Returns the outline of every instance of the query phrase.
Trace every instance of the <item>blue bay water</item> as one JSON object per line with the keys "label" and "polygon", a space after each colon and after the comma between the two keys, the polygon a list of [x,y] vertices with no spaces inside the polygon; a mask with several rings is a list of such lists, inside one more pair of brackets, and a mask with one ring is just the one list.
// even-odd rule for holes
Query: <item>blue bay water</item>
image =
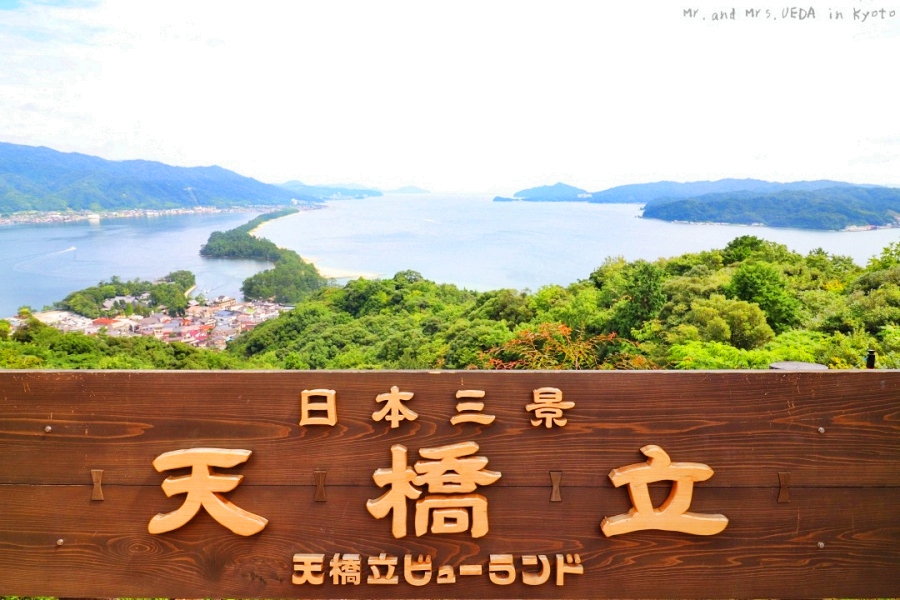
{"label": "blue bay water", "polygon": [[252,219],[258,213],[240,212],[236,213],[197,214],[101,220],[99,224],[84,222],[49,225],[21,225],[0,227],[0,317],[14,315],[20,306],[28,305],[37,310],[64,298],[69,293],[117,276],[123,279],[156,279],[178,269],[191,270],[197,276],[198,291],[210,296],[239,294],[242,281],[250,275],[267,267],[267,263],[243,260],[204,259],[198,253],[212,231],[231,229]]}
{"label": "blue bay water", "polygon": [[[900,228],[861,232],[820,232],[759,227],[678,224],[639,218],[640,206],[575,203],[493,203],[490,196],[425,194],[327,202],[323,209],[303,212],[262,225],[259,234],[314,261],[321,269],[388,277],[401,270],[415,269],[431,280],[479,290],[510,288],[535,290],[546,284],[566,284],[585,278],[609,256],[651,259],[722,247],[736,237],[749,234],[784,244],[802,254],[819,246],[831,253],[849,255],[861,266],[888,244],[900,240]],[[199,290],[211,296],[223,294],[237,296],[243,279],[268,266],[260,262],[203,259],[198,251],[213,230],[227,230],[249,221],[255,213],[221,213],[112,220],[91,223],[0,227],[0,316],[13,315],[21,304],[40,309],[74,291],[113,277],[155,279],[180,268],[195,272]]]}
{"label": "blue bay water", "polygon": [[622,256],[629,260],[677,256],[682,253],[721,248],[738,236],[750,234],[787,245],[791,249],[805,254],[818,246],[831,253],[851,256],[861,266],[888,244],[900,240],[900,228],[860,232],[826,232],[760,227],[680,224],[640,218],[640,205],[621,204],[492,202],[490,195],[417,195],[387,195],[376,199],[329,201],[324,209],[304,212],[264,224],[257,233],[314,261],[317,267],[390,277],[398,271],[412,269],[433,280],[478,290],[510,288],[535,290],[548,283],[565,285],[586,277],[609,256]]}

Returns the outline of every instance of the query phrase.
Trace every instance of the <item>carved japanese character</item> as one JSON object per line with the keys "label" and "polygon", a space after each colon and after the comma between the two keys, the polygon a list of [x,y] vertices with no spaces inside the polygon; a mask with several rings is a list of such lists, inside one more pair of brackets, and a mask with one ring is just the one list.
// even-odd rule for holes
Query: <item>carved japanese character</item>
{"label": "carved japanese character", "polygon": [[[466,401],[462,402],[458,402],[456,407],[458,414],[453,416],[450,420],[453,425],[466,422],[472,422],[484,425],[490,424],[496,419],[495,415],[488,415],[481,412],[484,408],[484,403],[479,401]],[[480,399],[485,396],[485,392],[481,390],[460,390],[456,392],[456,399],[467,398],[473,398]]]}
{"label": "carved japanese character", "polygon": [[332,584],[348,584],[359,585],[361,581],[361,560],[359,554],[343,554],[335,553],[329,565],[331,568],[329,574],[332,578]]}
{"label": "carved japanese character", "polygon": [[489,565],[489,577],[492,583],[500,585],[511,585],[516,579],[516,571],[514,565],[513,554],[498,554],[500,555],[491,554]]}
{"label": "carved japanese character", "polygon": [[584,574],[584,568],[580,554],[566,554],[565,556],[561,554],[556,554],[556,586],[564,586],[564,578],[565,574]]}
{"label": "carved japanese character", "polygon": [[325,576],[323,571],[325,554],[294,554],[293,559],[293,567],[295,572],[292,576],[292,583],[298,585],[308,583],[314,585],[321,585],[324,581]]}
{"label": "carved japanese character", "polygon": [[548,387],[544,387],[533,390],[533,403],[526,404],[526,411],[533,412],[536,419],[532,419],[531,424],[536,427],[543,423],[547,428],[551,428],[554,424],[560,427],[566,426],[567,419],[563,417],[563,411],[574,407],[574,402],[568,401],[563,401],[563,392],[557,388]]}
{"label": "carved japanese character", "polygon": [[421,449],[420,456],[433,460],[417,461],[414,471],[408,467],[406,447],[399,444],[392,446],[392,469],[378,469],[372,477],[380,487],[391,486],[380,498],[367,500],[367,510],[376,518],[382,518],[393,512],[392,531],[395,538],[405,537],[407,530],[406,522],[407,516],[406,499],[418,499],[422,491],[415,486],[427,486],[429,492],[446,492],[429,495],[417,501],[415,521],[416,536],[424,535],[428,531],[429,515],[433,518],[431,532],[436,534],[457,533],[470,530],[473,537],[480,537],[488,533],[487,499],[478,494],[468,494],[481,485],[488,485],[496,481],[502,474],[484,469],[488,461],[486,457],[472,456],[479,448],[475,442],[465,442],[446,446]]}
{"label": "carved japanese character", "polygon": [[[612,470],[609,476],[616,488],[627,483],[633,507],[628,513],[604,518],[600,528],[607,537],[640,530],[655,529],[701,535],[714,535],[724,530],[728,523],[728,518],[720,514],[708,514],[687,512],[692,499],[693,482],[708,480],[715,473],[709,466],[699,463],[672,463],[667,453],[657,445],[649,445],[641,448],[641,452],[648,457],[647,461]],[[653,507],[647,484],[661,481],[673,481],[671,492],[660,508]]]}
{"label": "carved japanese character", "polygon": [[[389,556],[382,552],[378,557],[372,556],[368,558],[368,564],[373,574],[367,577],[367,584],[381,584],[394,585],[399,583],[399,577],[395,574],[395,570],[398,564],[398,558],[395,556]],[[384,573],[381,572],[384,568]]]}
{"label": "carved japanese character", "polygon": [[424,556],[420,554],[415,561],[410,553],[404,556],[404,577],[406,582],[414,586],[424,586],[431,580],[432,574],[432,560],[431,556]]}
{"label": "carved japanese character", "polygon": [[[310,425],[324,425],[333,426],[337,424],[336,396],[335,390],[323,389],[315,389],[301,391],[301,418],[299,425],[303,426]],[[313,401],[314,398],[323,398],[325,400]]]}
{"label": "carved japanese character", "polygon": [[456,575],[454,569],[452,565],[442,565],[439,569],[437,580],[437,584],[451,584],[456,582]]}
{"label": "carved japanese character", "polygon": [[156,514],[148,524],[148,531],[152,534],[164,533],[181,527],[190,521],[202,507],[218,522],[236,534],[247,536],[258,533],[267,525],[267,519],[244,510],[222,497],[219,493],[233,490],[243,479],[243,475],[223,475],[214,473],[212,467],[229,468],[245,462],[253,452],[247,450],[210,448],[194,448],[167,452],[157,457],[152,464],[160,472],[168,470],[191,467],[191,475],[166,478],[162,484],[162,489],[168,497],[178,494],[187,494],[182,506],[173,512]]}
{"label": "carved japanese character", "polygon": [[414,394],[411,392],[400,392],[398,386],[392,386],[390,393],[379,394],[376,398],[376,402],[386,402],[380,411],[376,411],[372,416],[373,420],[378,421],[385,419],[391,423],[391,428],[398,428],[400,422],[404,419],[411,421],[417,419],[418,414],[407,407],[404,402],[412,400]]}
{"label": "carved japanese character", "polygon": [[548,581],[551,573],[550,563],[547,556],[543,555],[526,555],[522,557],[522,562],[523,566],[536,566],[540,560],[541,567],[541,571],[537,573],[530,572],[523,570],[522,575],[522,580],[525,585],[540,585]]}

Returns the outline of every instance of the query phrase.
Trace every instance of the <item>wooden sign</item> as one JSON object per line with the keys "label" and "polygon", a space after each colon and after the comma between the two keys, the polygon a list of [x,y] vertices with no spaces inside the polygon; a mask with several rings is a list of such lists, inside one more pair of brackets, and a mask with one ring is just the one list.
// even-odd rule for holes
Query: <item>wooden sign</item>
{"label": "wooden sign", "polygon": [[329,372],[0,372],[0,593],[76,597],[387,598],[898,597],[900,585],[900,372]]}

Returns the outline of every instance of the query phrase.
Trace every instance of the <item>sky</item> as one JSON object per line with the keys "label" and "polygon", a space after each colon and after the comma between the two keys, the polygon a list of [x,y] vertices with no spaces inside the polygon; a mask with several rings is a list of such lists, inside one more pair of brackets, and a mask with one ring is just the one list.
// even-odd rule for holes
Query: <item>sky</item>
{"label": "sky", "polygon": [[[900,104],[897,92],[897,58],[900,54],[900,2],[837,0],[803,5],[816,16],[783,18],[783,4],[725,4],[710,1],[636,0],[347,1],[55,0],[0,0],[0,141],[89,154],[113,160],[146,159],[182,166],[217,165],[272,184],[297,179],[309,184],[357,183],[387,189],[411,184],[435,191],[504,193],[562,181],[593,192],[628,183],[751,177],[779,181],[826,179],[900,186]],[[735,20],[711,17],[735,8]],[[748,7],[763,11],[755,18],[745,16]],[[828,18],[840,10],[844,19]]]}

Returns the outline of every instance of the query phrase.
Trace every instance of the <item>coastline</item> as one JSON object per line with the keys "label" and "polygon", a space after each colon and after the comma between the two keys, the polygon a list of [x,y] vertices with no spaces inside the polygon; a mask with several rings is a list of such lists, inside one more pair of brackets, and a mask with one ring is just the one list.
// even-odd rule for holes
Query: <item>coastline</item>
{"label": "coastline", "polygon": [[764,223],[738,223],[707,221],[697,221],[675,220],[666,219],[655,217],[646,217],[638,214],[637,218],[644,219],[653,220],[682,225],[721,226],[750,227],[787,229],[793,229],[801,231],[818,232],[861,232],[900,228],[900,222],[886,225],[849,225],[840,230],[807,228],[792,226],[780,226],[768,225]]}
{"label": "coastline", "polygon": [[240,207],[205,207],[162,209],[127,209],[112,211],[29,211],[14,213],[7,217],[0,217],[0,226],[7,226],[33,224],[55,224],[88,221],[96,222],[105,219],[136,218],[145,218],[174,215],[197,214],[210,214],[232,212],[258,212],[274,208],[270,206],[242,206]]}

